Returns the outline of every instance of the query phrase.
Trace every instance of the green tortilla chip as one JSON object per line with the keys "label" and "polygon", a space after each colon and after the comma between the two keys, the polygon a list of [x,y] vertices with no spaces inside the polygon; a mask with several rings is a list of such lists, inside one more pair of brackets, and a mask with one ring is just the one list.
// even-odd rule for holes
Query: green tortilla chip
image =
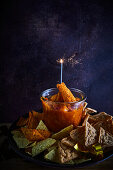
{"label": "green tortilla chip", "polygon": [[60,139],[64,139],[63,138],[68,136],[69,134],[73,129],[73,125],[71,125],[67,127],[56,133],[52,135],[52,138],[60,140]]}
{"label": "green tortilla chip", "polygon": [[24,148],[27,148],[35,146],[37,143],[37,141],[34,142],[29,144]]}
{"label": "green tortilla chip", "polygon": [[13,136],[14,139],[16,143],[19,148],[25,148],[28,144],[32,143],[30,141],[23,137],[19,137]]}
{"label": "green tortilla chip", "polygon": [[39,130],[37,129],[46,130],[48,131],[48,129],[42,120],[41,119],[36,129]]}
{"label": "green tortilla chip", "polygon": [[11,131],[11,134],[15,136],[16,137],[24,137],[23,133],[19,130],[15,130]]}
{"label": "green tortilla chip", "polygon": [[56,142],[55,144],[50,147],[47,149],[49,153],[51,150],[58,148],[57,147]]}
{"label": "green tortilla chip", "polygon": [[51,138],[48,138],[39,142],[34,146],[32,148],[32,155],[33,157],[37,155],[47,149],[51,146],[56,142],[56,140]]}
{"label": "green tortilla chip", "polygon": [[51,161],[58,163],[59,163],[58,156],[58,150],[59,149],[55,148],[53,149],[48,153],[44,156],[45,159]]}

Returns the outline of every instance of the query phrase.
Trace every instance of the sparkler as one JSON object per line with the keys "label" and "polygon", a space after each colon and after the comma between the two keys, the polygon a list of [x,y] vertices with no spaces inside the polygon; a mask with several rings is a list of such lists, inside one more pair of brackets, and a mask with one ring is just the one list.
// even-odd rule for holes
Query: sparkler
{"label": "sparkler", "polygon": [[81,58],[76,59],[76,54],[73,54],[73,55],[67,58],[62,57],[64,58],[62,59],[57,59],[56,62],[61,64],[61,83],[62,83],[63,69],[63,64],[65,61],[65,64],[70,63],[72,66],[73,67],[78,64],[82,64],[81,61],[82,61]]}
{"label": "sparkler", "polygon": [[62,84],[62,79],[63,67],[63,61],[64,63],[63,59],[60,59],[61,67],[61,82]]}

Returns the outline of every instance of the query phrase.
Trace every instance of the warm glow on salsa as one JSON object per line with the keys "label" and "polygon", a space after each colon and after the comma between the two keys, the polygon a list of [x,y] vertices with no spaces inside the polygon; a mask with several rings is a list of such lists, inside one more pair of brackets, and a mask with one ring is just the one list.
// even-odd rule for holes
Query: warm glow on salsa
{"label": "warm glow on salsa", "polygon": [[72,123],[74,126],[78,126],[80,123],[82,115],[84,104],[84,102],[77,102],[80,101],[80,98],[74,96],[71,92],[66,86],[64,83],[60,83],[62,84],[57,84],[57,87],[59,91],[58,93],[48,97],[49,98],[41,98],[42,102],[44,116],[44,120],[46,123],[46,124],[51,131],[56,132],[62,129],[67,126],[71,125]]}

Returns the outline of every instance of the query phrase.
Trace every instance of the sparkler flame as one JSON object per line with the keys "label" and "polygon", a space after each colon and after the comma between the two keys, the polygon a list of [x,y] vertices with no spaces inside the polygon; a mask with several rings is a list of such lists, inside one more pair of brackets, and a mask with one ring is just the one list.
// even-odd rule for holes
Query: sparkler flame
{"label": "sparkler flame", "polygon": [[62,63],[65,61],[62,59],[61,58],[59,62]]}

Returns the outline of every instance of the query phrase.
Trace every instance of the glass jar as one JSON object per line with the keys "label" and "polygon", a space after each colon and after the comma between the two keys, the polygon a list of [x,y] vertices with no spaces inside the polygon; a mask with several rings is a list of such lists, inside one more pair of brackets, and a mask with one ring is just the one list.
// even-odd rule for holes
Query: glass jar
{"label": "glass jar", "polygon": [[56,132],[72,124],[76,127],[77,126],[80,124],[82,116],[84,105],[84,103],[86,99],[85,93],[80,90],[74,88],[70,88],[70,90],[74,96],[74,97],[78,99],[77,101],[73,102],[55,102],[48,100],[50,97],[58,93],[58,89],[56,88],[50,88],[52,89],[48,89],[42,92],[41,97],[42,104],[43,108],[44,118],[43,116],[44,121],[49,129],[54,132]]}

